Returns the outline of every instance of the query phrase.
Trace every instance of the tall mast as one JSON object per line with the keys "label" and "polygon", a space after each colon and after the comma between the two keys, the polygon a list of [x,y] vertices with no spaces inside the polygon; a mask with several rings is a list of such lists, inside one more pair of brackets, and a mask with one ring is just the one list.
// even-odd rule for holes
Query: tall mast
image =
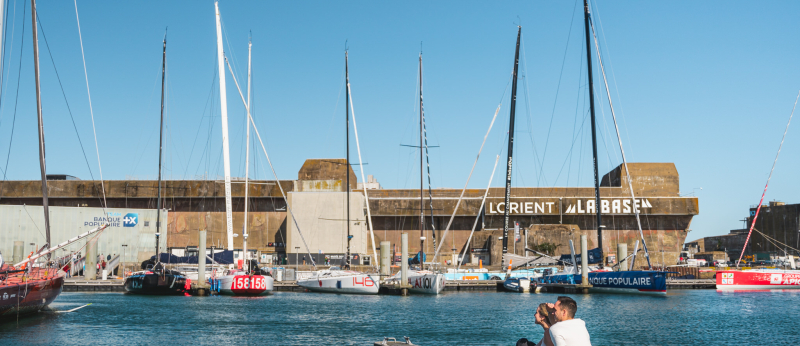
{"label": "tall mast", "polygon": [[584,1],[586,50],[587,56],[587,73],[589,88],[590,111],[591,119],[592,146],[593,152],[593,162],[595,189],[595,201],[596,219],[598,246],[600,253],[600,266],[602,269],[604,262],[602,235],[601,211],[600,196],[597,151],[596,129],[593,82],[592,69],[592,56],[590,40],[590,14],[587,0]]}
{"label": "tall mast", "polygon": [[510,199],[511,179],[512,173],[513,151],[515,116],[516,97],[518,69],[519,55],[521,32],[521,25],[518,28],[518,35],[516,43],[516,48],[513,73],[512,78],[512,89],[510,107],[510,114],[508,138],[508,147],[507,152],[508,156],[507,161],[507,166],[505,190],[504,209],[503,245],[503,254],[507,253],[509,227]]}
{"label": "tall mast", "polygon": [[424,165],[423,156],[423,150],[424,146],[423,139],[423,94],[422,71],[422,60],[421,53],[420,51],[419,60],[419,79],[420,99],[420,103],[419,107],[420,111],[420,118],[419,116],[420,124],[420,219],[419,217],[420,225],[420,268],[422,268],[424,253],[424,243],[425,239],[424,232],[424,205],[423,182],[423,169]]}
{"label": "tall mast", "polygon": [[[243,269],[249,272],[249,259],[247,255],[247,243],[248,235],[247,231],[248,219],[248,211],[249,187],[248,183],[249,179],[249,149],[250,127],[250,122],[248,118],[247,122],[246,147],[246,157],[245,180],[244,220],[243,225],[243,242],[244,264]],[[251,107],[251,59],[252,41],[250,38],[248,46],[248,66],[247,97],[248,117],[249,118]]]}
{"label": "tall mast", "polygon": [[[46,237],[46,242],[49,249],[51,243],[48,198],[48,193],[46,176],[45,145],[42,112],[42,106],[40,90],[39,59],[37,25],[37,17],[36,4],[35,0],[31,0],[32,12],[32,30],[35,79],[35,83],[37,106],[39,145],[39,156],[41,176],[41,180],[43,203],[44,218]],[[46,257],[50,260],[50,253]]]}
{"label": "tall mast", "polygon": [[[350,166],[349,161],[349,93],[349,87],[346,90],[346,162],[345,167],[346,183],[345,187],[346,191],[347,225],[347,250],[345,262],[345,266],[349,269],[350,265],[350,242],[351,238],[350,227],[350,187],[349,170]],[[346,62],[346,85],[349,86],[349,80],[348,57],[348,51],[345,52]]]}
{"label": "tall mast", "polygon": [[219,68],[218,76],[219,76],[220,101],[222,129],[223,153],[224,165],[226,221],[227,239],[227,250],[233,251],[233,242],[232,211],[229,148],[227,108],[226,87],[226,81],[224,65],[224,53],[221,29],[221,19],[218,7],[218,2],[215,2],[216,18],[217,52],[217,57]]}
{"label": "tall mast", "polygon": [[159,151],[158,174],[158,187],[157,208],[156,231],[156,261],[158,261],[159,255],[160,220],[160,210],[162,209],[161,200],[162,170],[162,159],[163,137],[164,106],[165,86],[165,70],[166,48],[166,34],[163,42],[162,61],[162,82],[161,101],[159,141]]}

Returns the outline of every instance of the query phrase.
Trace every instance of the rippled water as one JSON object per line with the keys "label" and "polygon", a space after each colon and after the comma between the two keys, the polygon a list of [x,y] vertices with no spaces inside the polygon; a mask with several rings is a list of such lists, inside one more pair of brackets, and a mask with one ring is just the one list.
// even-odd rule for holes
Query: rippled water
{"label": "rippled water", "polygon": [[[370,345],[386,336],[401,338],[408,335],[416,345],[513,345],[521,336],[537,341],[542,335],[541,328],[533,324],[533,311],[540,302],[553,302],[558,296],[553,294],[523,294],[488,292],[447,292],[439,296],[362,296],[284,292],[256,298],[219,297],[154,297],[107,293],[63,293],[51,306],[57,310],[65,310],[89,303],[93,304],[70,314],[46,314],[0,324],[0,344],[54,344],[59,345],[136,344],[184,344]],[[594,345],[676,345],[699,344],[730,345],[796,345],[800,343],[800,292],[768,292],[720,293],[713,290],[673,290],[667,297],[652,297],[604,294],[572,295],[578,303],[578,317],[586,321]]]}

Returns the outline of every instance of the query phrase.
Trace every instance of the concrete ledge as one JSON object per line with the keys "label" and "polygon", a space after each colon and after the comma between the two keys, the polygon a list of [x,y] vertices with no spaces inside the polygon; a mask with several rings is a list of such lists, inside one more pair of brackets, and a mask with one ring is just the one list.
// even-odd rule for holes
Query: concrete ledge
{"label": "concrete ledge", "polygon": [[94,280],[72,279],[67,279],[64,284],[63,291],[66,292],[125,292],[123,281],[115,279],[107,280]]}

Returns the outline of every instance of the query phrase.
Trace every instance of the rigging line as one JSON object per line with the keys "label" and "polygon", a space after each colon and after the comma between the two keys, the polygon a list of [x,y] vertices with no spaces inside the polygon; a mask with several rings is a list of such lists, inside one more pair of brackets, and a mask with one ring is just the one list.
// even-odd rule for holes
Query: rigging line
{"label": "rigging line", "polygon": [[[581,45],[581,51],[579,61],[579,66],[582,68],[579,68],[578,81],[578,93],[577,91],[575,114],[573,125],[573,142],[576,138],[575,127],[577,123],[579,111],[581,103],[581,96],[583,96],[585,102],[585,93],[581,93],[582,86],[583,82],[583,73],[584,71],[582,67],[583,65],[584,54],[583,53],[585,48]],[[569,159],[570,162],[568,168],[567,179],[566,186],[569,186],[572,164],[572,154],[570,154]]]}
{"label": "rigging line", "polygon": [[[378,254],[376,249],[375,242],[373,225],[367,190],[367,182],[364,176],[363,161],[361,155],[360,146],[357,129],[354,109],[352,99],[352,93],[349,82],[347,85],[347,90],[350,97],[349,102],[353,123],[353,127],[356,141],[359,160],[359,164],[360,172],[363,183],[362,183],[366,204],[367,218],[374,256],[378,259]],[[370,261],[375,264],[375,267],[378,268],[377,261]]]}
{"label": "rigging line", "polygon": [[438,249],[437,247],[432,261],[434,263],[440,251],[441,247],[445,244],[444,240],[445,240],[453,221],[459,206],[462,200],[467,188],[472,175],[480,157],[482,151],[500,110],[502,104],[498,104],[497,108],[488,128],[481,145],[478,153],[469,174],[466,182],[462,190],[459,198],[454,208],[453,213],[450,218],[442,236]]}
{"label": "rigging line", "polygon": [[[18,101],[20,80],[21,75],[22,59],[22,55],[24,46],[25,30],[25,25],[27,21],[23,21],[22,38],[20,50],[20,54],[18,70],[17,87],[15,99],[14,110],[12,121],[12,125],[7,155],[5,167],[3,174],[3,179],[0,183],[0,191],[3,191],[2,186],[7,179],[8,165],[10,157],[11,149],[13,141],[13,136],[14,132]],[[26,12],[27,6],[27,2],[24,2],[23,17],[24,17]],[[0,195],[0,199],[2,198]]]}
{"label": "rigging line", "polygon": [[[773,241],[780,245],[781,245],[786,248],[791,249],[795,251],[800,252],[800,250],[799,250],[779,241],[776,239],[760,231],[755,228],[753,228],[754,231],[760,234],[765,238],[768,240]],[[778,246],[774,243],[772,244],[776,246],[776,248],[780,248],[780,246]]]}
{"label": "rigging line", "polygon": [[[571,37],[571,33],[573,26],[576,11],[579,0],[576,0],[570,22],[567,42],[566,42],[564,55],[562,59],[562,64],[559,76],[556,93],[552,110],[551,115],[550,123],[548,127],[548,132],[547,136],[543,155],[542,159],[544,162],[549,144],[549,140],[551,132],[555,112],[563,74],[565,64],[570,41]],[[539,176],[541,177],[543,173],[543,166],[541,166]],[[557,180],[553,183],[556,184]]]}
{"label": "rigging line", "polygon": [[[556,181],[557,181],[562,173],[564,168],[566,165],[568,160],[569,160],[571,165],[571,158],[575,144],[577,141],[577,137],[573,135],[573,139],[567,157],[562,164],[561,168],[558,175],[557,174]],[[583,118],[583,120],[579,129],[578,130],[581,134],[585,124],[588,117],[588,112]],[[568,181],[567,184],[568,186]]]}
{"label": "rigging line", "polygon": [[[610,50],[606,48],[608,54],[610,71],[612,76],[612,81],[615,88],[618,100],[618,108],[620,111],[624,129],[626,130],[626,134],[630,143],[630,135],[628,131],[627,124],[623,108],[621,104],[621,99],[619,90],[616,79]],[[597,15],[596,16],[600,30],[600,33],[606,47],[608,47],[608,43],[604,33],[604,29],[602,25],[602,21],[601,17],[599,7],[595,1],[592,6],[595,10]],[[632,148],[629,148],[632,155]]]}
{"label": "rigging line", "polygon": [[760,211],[761,209],[766,192],[780,153],[783,144],[796,107],[797,103],[800,98],[800,91],[797,96],[788,121],[777,153],[774,161],[766,184],[760,201],[752,222],[750,229],[741,253],[739,258],[737,261],[737,267],[739,267],[741,260],[746,249]]}
{"label": "rigging line", "polygon": [[[4,69],[5,61],[5,44],[7,37],[8,19],[8,15],[9,11],[7,10],[8,6],[7,5],[8,1],[4,1],[5,3],[3,7],[4,11],[5,11],[2,30],[3,40],[2,39],[3,44],[0,47],[0,111],[2,108],[2,92],[5,79]],[[2,113],[0,113],[0,124],[2,119]],[[13,39],[12,41],[12,55],[13,53]]]}
{"label": "rigging line", "polygon": [[[102,171],[101,162],[99,152],[99,145],[97,139],[95,123],[93,114],[93,110],[90,91],[89,86],[88,76],[88,72],[86,66],[85,57],[79,18],[78,13],[77,0],[74,0],[74,2],[76,13],[76,20],[78,28],[79,37],[86,83],[87,88],[87,92],[89,103],[90,112],[95,143],[100,177],[104,205],[107,207],[107,204],[105,191]],[[41,19],[40,24],[41,26]],[[37,16],[38,19],[38,13]],[[45,40],[46,43],[46,37]],[[48,49],[49,52],[49,46]]]}
{"label": "rigging line", "polygon": [[[330,121],[329,122],[329,127],[326,138],[324,143],[328,143],[331,138],[332,129],[334,125],[334,121],[336,117],[336,112],[338,108],[338,104],[341,98],[341,93],[345,86],[344,70],[342,70],[341,78],[342,82],[341,82],[334,109],[333,109]],[[252,109],[251,110],[251,114],[253,114]]]}
{"label": "rigging line", "polygon": [[[481,217],[481,211],[485,206],[485,202],[488,195],[495,172],[499,161],[500,156],[499,153],[496,157],[496,159],[488,184],[481,202],[481,204],[478,210],[478,214],[476,217],[469,236],[465,246],[464,251],[461,258],[465,258],[467,252],[473,235],[478,222]],[[457,270],[460,269],[461,264],[464,260],[459,260]]]}
{"label": "rigging line", "polygon": [[[51,62],[65,102],[71,120],[80,146],[92,180],[94,180],[94,178],[91,167],[88,160],[85,150],[70,107],[58,72],[50,49],[42,23],[37,12],[37,18],[39,22],[39,27],[41,31]],[[102,199],[99,201],[103,202],[106,200]],[[105,205],[103,208],[105,213],[105,209]],[[104,191],[102,196],[105,196]],[[101,181],[101,187],[102,185],[102,179]],[[101,203],[104,205],[106,203]]]}
{"label": "rigging line", "polygon": [[214,73],[210,89],[207,97],[207,101],[204,107],[202,115],[198,125],[198,129],[194,140],[192,148],[190,151],[189,159],[188,160],[187,167],[184,173],[184,178],[185,180],[187,175],[194,149],[198,139],[200,131],[202,127],[203,121],[205,117],[206,111],[210,103],[210,100],[213,94],[213,89],[214,81],[216,78],[216,69],[214,69]]}
{"label": "rigging line", "polygon": [[[149,136],[147,140],[143,146],[138,146],[137,145],[137,150],[134,154],[134,156],[137,156],[138,150],[141,147],[142,151],[141,154],[138,154],[138,158],[135,162],[131,173],[135,176],[136,169],[138,168],[138,165],[146,152],[147,152],[146,148],[150,142],[150,140],[153,136],[156,129],[152,128]],[[152,103],[153,96],[157,86],[161,79],[161,69],[159,68],[156,75],[157,79],[154,79],[154,83],[152,88],[150,97],[148,99],[148,105],[143,109],[148,110]],[[144,131],[140,131],[139,137],[137,141],[143,137]]]}
{"label": "rigging line", "polygon": [[[47,238],[42,233],[38,226],[30,214],[27,209],[27,205],[23,205],[23,210],[27,211],[26,212],[26,213],[34,226],[37,230],[40,235],[44,238]],[[49,244],[48,245],[49,247]]]}
{"label": "rigging line", "polygon": [[[428,145],[426,120],[425,117],[423,99],[422,91],[420,90],[420,105],[419,103],[422,129],[424,142],[424,146],[426,162],[428,183],[429,201],[432,241],[434,249],[436,247],[436,237],[435,218],[433,214],[433,202],[431,182],[430,165]],[[421,55],[420,51],[420,63],[418,73],[420,80],[423,73],[423,68]],[[419,150],[424,150],[421,146]],[[420,222],[424,225],[424,220]],[[420,84],[420,89],[422,88],[421,82]],[[423,209],[423,206],[419,207]]]}
{"label": "rigging line", "polygon": [[274,177],[276,181],[282,196],[286,204],[287,213],[291,216],[296,228],[307,251],[313,267],[316,269],[316,264],[305,239],[300,229],[299,225],[289,204],[285,193],[280,183],[273,165],[272,164],[252,116],[249,111],[249,106],[246,102],[243,94],[237,80],[233,74],[232,68],[226,57],[225,61],[232,75],[232,78],[236,86],[242,100],[245,106],[248,110],[248,119],[253,126],[254,131],[258,139]]}
{"label": "rigging line", "polygon": [[[523,68],[524,72],[522,76],[522,82],[524,91],[523,94],[525,101],[526,107],[525,107],[529,138],[533,147],[534,165],[534,172],[536,164],[538,164],[540,168],[544,166],[543,159],[540,159],[534,138],[533,137],[533,129],[531,117],[531,111],[529,97],[528,81],[527,75],[529,72],[527,68],[527,59],[524,44],[524,38],[521,37],[523,59]],[[516,175],[515,178],[523,180],[523,185],[525,184],[523,175]],[[517,164],[518,168],[522,168],[520,164],[521,160],[517,160]],[[537,178],[537,187],[541,178],[541,173]],[[545,178],[545,184],[547,184],[547,180]],[[518,145],[515,141],[514,146]]]}

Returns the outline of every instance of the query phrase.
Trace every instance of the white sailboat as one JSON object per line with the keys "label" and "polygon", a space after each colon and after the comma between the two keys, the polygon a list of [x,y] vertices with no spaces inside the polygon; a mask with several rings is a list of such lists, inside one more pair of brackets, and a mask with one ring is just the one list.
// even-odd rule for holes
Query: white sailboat
{"label": "white sailboat", "polygon": [[[353,294],[377,294],[380,286],[379,280],[375,280],[371,274],[348,270],[342,270],[338,267],[331,267],[331,269],[315,271],[311,277],[297,281],[298,285],[314,292],[340,293]],[[345,170],[346,180],[345,185],[347,197],[347,253],[345,259],[345,268],[349,270],[350,262],[350,215],[349,196],[350,192],[349,169],[350,165],[349,154],[349,138],[350,98],[348,56],[346,51],[346,106],[346,147],[347,149]]]}
{"label": "white sailboat", "polygon": [[[437,294],[441,293],[445,286],[446,280],[444,274],[430,270],[424,270],[421,265],[419,269],[409,269],[407,273],[407,284],[410,285],[409,292],[417,294]],[[422,66],[422,57],[420,52],[419,59],[419,82],[420,102],[419,106],[420,112],[420,175],[421,179],[420,184],[420,219],[421,239],[424,235],[424,204],[423,169],[424,165],[423,156],[423,150],[427,150],[427,143],[425,133],[425,126],[423,101]],[[401,281],[401,273],[399,272],[388,279],[397,282]],[[433,230],[434,246],[435,248],[435,230]],[[430,203],[432,216],[432,205]],[[430,173],[428,173],[429,178],[430,180]],[[433,222],[431,224],[433,228]]]}
{"label": "white sailboat", "polygon": [[[218,283],[217,294],[232,295],[243,295],[250,296],[272,294],[274,280],[271,276],[255,273],[250,266],[250,261],[247,250],[247,231],[249,156],[250,114],[251,54],[252,43],[250,41],[248,51],[248,83],[246,107],[248,116],[247,127],[245,178],[245,191],[243,233],[243,254],[242,269],[226,269],[223,274],[214,278]],[[232,217],[230,172],[227,121],[227,108],[225,76],[225,58],[222,38],[220,14],[217,1],[215,2],[216,18],[217,49],[219,69],[219,85],[220,89],[223,141],[226,208],[226,215],[228,239],[228,250],[233,250]],[[202,253],[206,249],[200,249]]]}

